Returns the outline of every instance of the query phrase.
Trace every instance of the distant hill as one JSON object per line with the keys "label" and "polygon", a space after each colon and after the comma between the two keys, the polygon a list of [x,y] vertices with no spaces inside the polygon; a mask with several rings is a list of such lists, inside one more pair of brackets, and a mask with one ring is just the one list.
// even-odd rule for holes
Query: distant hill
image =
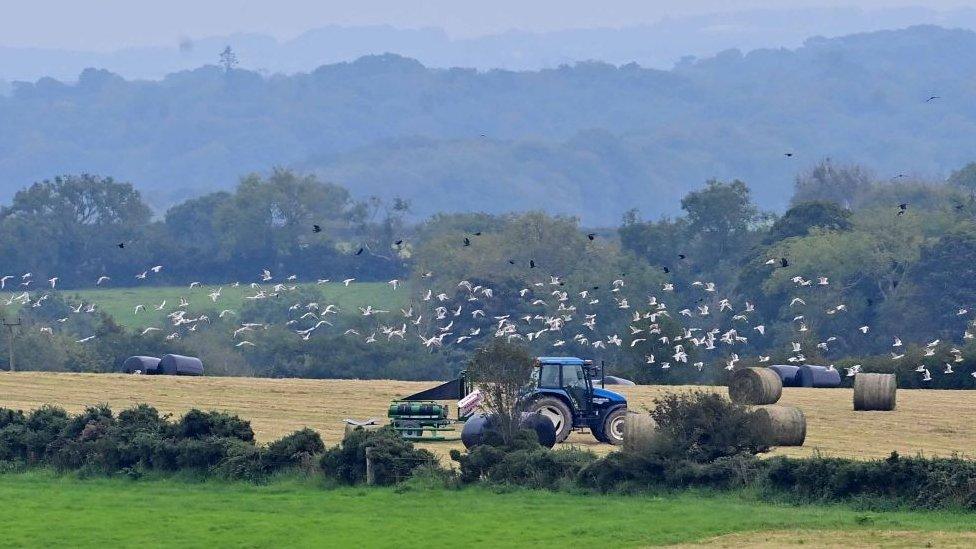
{"label": "distant hill", "polygon": [[233,185],[240,174],[286,164],[317,172],[363,196],[376,193],[411,198],[418,216],[445,209],[499,211],[536,208],[579,215],[589,224],[615,224],[623,211],[636,206],[649,216],[675,212],[681,195],[710,177],[744,179],[765,208],[782,208],[791,193],[793,175],[824,157],[862,162],[883,178],[906,171],[939,177],[973,159],[976,136],[976,105],[970,75],[976,68],[976,32],[923,26],[827,39],[811,39],[798,49],[727,51],[710,58],[682,63],[670,71],[592,63],[528,72],[431,69],[413,60],[394,55],[372,56],[295,75],[266,77],[242,69],[227,73],[213,66],[171,74],[159,81],[128,81],[106,71],[88,70],[71,86],[51,79],[14,84],[12,94],[0,100],[0,200],[30,182],[62,172],[95,172],[133,181],[160,208],[187,196]]}
{"label": "distant hill", "polygon": [[324,64],[355,60],[362,56],[395,53],[436,68],[462,67],[482,69],[536,70],[595,59],[616,65],[634,62],[646,68],[669,69],[685,56],[708,57],[732,47],[747,51],[763,48],[798,47],[810,36],[832,37],[925,24],[931,24],[976,30],[976,8],[935,9],[921,6],[862,9],[851,7],[795,7],[786,5],[772,9],[744,9],[699,15],[670,17],[660,21],[617,28],[572,28],[543,32],[516,30],[474,37],[452,36],[440,28],[396,28],[389,26],[329,26],[314,28],[290,38],[279,39],[260,33],[239,33],[223,36],[184,38],[165,45],[122,48],[115,51],[88,51],[0,46],[0,79],[32,81],[45,76],[73,82],[85,67],[104,68],[130,79],[161,79],[164,75],[216,62],[218,52],[229,44],[237,53],[241,67],[264,74],[306,72]]}

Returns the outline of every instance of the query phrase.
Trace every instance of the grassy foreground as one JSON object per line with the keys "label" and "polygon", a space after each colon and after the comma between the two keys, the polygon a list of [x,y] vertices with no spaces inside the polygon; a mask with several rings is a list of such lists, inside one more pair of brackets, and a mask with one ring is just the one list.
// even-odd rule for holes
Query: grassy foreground
{"label": "grassy foreground", "polygon": [[840,506],[788,506],[767,504],[734,495],[686,494],[665,497],[578,495],[531,491],[495,493],[485,489],[448,490],[339,488],[326,490],[309,481],[280,481],[263,487],[244,483],[189,483],[179,480],[76,479],[40,472],[0,475],[0,524],[4,524],[3,546],[177,546],[181,547],[244,546],[449,546],[526,547],[567,543],[622,547],[708,542],[730,535],[733,545],[754,543],[765,532],[781,536],[784,531],[797,531],[822,543],[834,536],[851,539],[851,532],[873,540],[886,531],[896,542],[904,536],[916,542],[934,539],[941,545],[974,541],[968,532],[976,528],[972,514],[904,512],[867,513]]}

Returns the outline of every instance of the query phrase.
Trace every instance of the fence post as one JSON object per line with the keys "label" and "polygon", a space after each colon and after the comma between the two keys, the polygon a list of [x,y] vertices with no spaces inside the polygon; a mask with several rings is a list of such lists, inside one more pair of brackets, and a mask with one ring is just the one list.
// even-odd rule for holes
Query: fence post
{"label": "fence post", "polygon": [[365,450],[366,464],[366,481],[367,485],[375,485],[375,474],[373,470],[372,456],[373,450],[372,446],[367,446]]}

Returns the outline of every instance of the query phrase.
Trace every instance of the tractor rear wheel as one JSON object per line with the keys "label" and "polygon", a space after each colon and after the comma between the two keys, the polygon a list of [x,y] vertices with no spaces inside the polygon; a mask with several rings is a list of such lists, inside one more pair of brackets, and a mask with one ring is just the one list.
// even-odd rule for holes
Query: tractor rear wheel
{"label": "tractor rear wheel", "polygon": [[552,397],[542,397],[532,401],[528,407],[527,411],[531,413],[538,413],[548,418],[552,423],[555,428],[556,434],[556,443],[561,443],[568,437],[573,427],[573,418],[571,410],[562,400]]}
{"label": "tractor rear wheel", "polygon": [[594,431],[594,436],[598,441],[605,442],[615,445],[619,445],[623,444],[624,423],[626,419],[626,413],[627,411],[625,407],[620,407],[609,413],[598,431]]}

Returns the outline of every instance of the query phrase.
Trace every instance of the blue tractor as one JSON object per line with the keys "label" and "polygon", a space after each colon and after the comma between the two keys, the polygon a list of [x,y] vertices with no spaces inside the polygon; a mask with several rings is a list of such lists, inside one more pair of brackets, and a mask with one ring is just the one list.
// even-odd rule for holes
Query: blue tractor
{"label": "blue tractor", "polygon": [[[526,411],[538,413],[550,419],[556,430],[556,443],[564,441],[574,429],[588,429],[598,441],[618,445],[623,444],[623,433],[627,407],[626,397],[602,387],[603,374],[591,361],[573,357],[539,357],[533,370],[530,384],[524,395]],[[594,374],[600,374],[601,386],[595,387],[593,381]]]}
{"label": "blue tractor", "polygon": [[[533,369],[530,384],[525,388],[521,398],[526,412],[539,414],[549,419],[555,428],[556,443],[564,441],[573,430],[588,429],[598,441],[617,445],[622,444],[627,401],[622,395],[602,388],[604,375],[591,361],[573,357],[538,357]],[[475,408],[463,405],[473,390],[463,371],[458,378],[437,386],[400,399],[391,404],[389,414],[391,424],[404,437],[413,440],[457,440],[445,437],[445,432],[454,430],[454,425],[465,422],[474,414]],[[434,403],[447,400],[458,400],[458,416],[455,421],[448,417],[446,407]],[[594,387],[594,374],[599,375],[601,387]]]}

